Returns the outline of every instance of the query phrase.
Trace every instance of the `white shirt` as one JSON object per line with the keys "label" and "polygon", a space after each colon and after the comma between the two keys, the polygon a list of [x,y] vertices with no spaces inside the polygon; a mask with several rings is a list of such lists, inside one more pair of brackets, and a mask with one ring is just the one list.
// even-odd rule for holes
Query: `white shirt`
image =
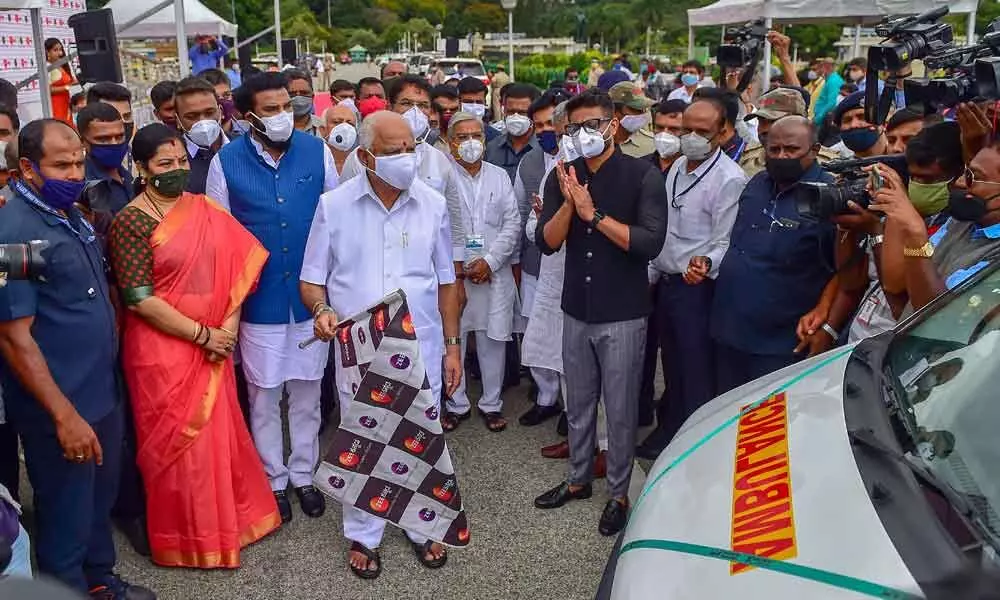
{"label": "white shirt", "polygon": [[675,100],[680,99],[687,103],[691,103],[693,96],[692,94],[688,92],[686,87],[682,86],[674,90],[669,93],[667,99],[670,100]]}
{"label": "white shirt", "polygon": [[[204,149],[199,146],[193,142],[185,135],[183,137],[189,157],[194,157],[198,151]],[[231,142],[224,133],[220,133],[220,135],[222,142],[220,149]]]}
{"label": "white shirt", "polygon": [[[218,153],[217,153],[210,163],[206,181],[206,195],[230,211],[228,186]],[[336,188],[340,180],[332,153],[327,145],[323,143],[324,161],[324,192]],[[263,158],[266,164],[277,170],[278,162],[268,153],[264,149],[261,143],[254,139],[251,134],[247,133],[259,156]]]}
{"label": "white shirt", "polygon": [[[428,143],[418,143],[415,148],[419,160],[418,177],[433,189],[444,195],[448,209],[453,245],[453,262],[462,262],[464,258],[464,244],[465,234],[461,218],[461,202],[453,170],[454,165],[447,155]],[[341,180],[346,180],[366,171],[357,158],[358,147],[350,153],[345,161],[341,175]]]}
{"label": "white shirt", "polygon": [[326,286],[330,305],[340,317],[346,318],[368,308],[396,289],[404,290],[421,348],[433,347],[443,354],[443,333],[438,301],[438,287],[455,282],[449,219],[445,198],[419,179],[415,180],[408,191],[404,191],[390,209],[386,209],[372,189],[367,176],[358,176],[321,196],[308,239],[300,278],[303,282]]}
{"label": "white shirt", "polygon": [[728,247],[732,228],[737,216],[740,195],[748,179],[743,170],[718,148],[715,153],[691,172],[687,172],[688,157],[681,156],[672,165],[666,178],[667,206],[667,232],[663,249],[657,258],[650,263],[650,282],[658,280],[658,273],[681,275],[687,270],[691,257],[706,256],[713,262],[708,277],[714,279]]}

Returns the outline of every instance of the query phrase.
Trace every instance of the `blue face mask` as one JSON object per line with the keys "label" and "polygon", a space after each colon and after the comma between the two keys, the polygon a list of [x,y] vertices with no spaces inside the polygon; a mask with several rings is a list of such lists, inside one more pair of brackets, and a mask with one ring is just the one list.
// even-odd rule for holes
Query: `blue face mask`
{"label": "blue face mask", "polygon": [[554,154],[558,151],[559,147],[556,131],[544,131],[536,134],[540,147],[547,153]]}
{"label": "blue face mask", "polygon": [[841,139],[847,148],[855,152],[859,152],[868,150],[876,144],[880,135],[876,129],[868,127],[857,128],[844,130],[840,132]]}
{"label": "blue face mask", "polygon": [[688,86],[694,86],[699,82],[700,78],[696,74],[688,73],[684,73],[681,78],[683,85]]}
{"label": "blue face mask", "polygon": [[111,144],[91,145],[89,153],[96,163],[103,167],[110,169],[120,167],[129,150],[129,146],[127,142],[117,144]]}
{"label": "blue face mask", "polygon": [[45,178],[41,173],[39,166],[33,163],[34,171],[44,180],[39,188],[41,199],[52,208],[58,210],[68,210],[79,198],[86,184],[86,180],[67,180],[51,178]]}

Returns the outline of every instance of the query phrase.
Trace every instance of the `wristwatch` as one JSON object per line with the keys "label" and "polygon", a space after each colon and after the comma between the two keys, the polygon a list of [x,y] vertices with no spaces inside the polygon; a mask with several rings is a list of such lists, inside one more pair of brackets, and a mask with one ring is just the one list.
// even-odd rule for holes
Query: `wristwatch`
{"label": "wristwatch", "polygon": [[446,346],[457,346],[461,344],[461,337],[445,337],[444,341]]}
{"label": "wristwatch", "polygon": [[874,247],[880,245],[884,243],[884,234],[878,234],[874,235],[869,235],[869,243],[870,247]]}
{"label": "wristwatch", "polygon": [[829,335],[830,335],[833,340],[838,340],[840,336],[839,332],[838,332],[828,323],[822,323],[821,329]]}
{"label": "wristwatch", "polygon": [[918,248],[903,247],[903,253],[905,257],[924,258],[931,258],[934,253],[934,247],[929,240],[922,246]]}
{"label": "wristwatch", "polygon": [[591,221],[590,220],[590,225],[593,229],[597,228],[599,223],[606,217],[599,209],[595,209],[594,215]]}

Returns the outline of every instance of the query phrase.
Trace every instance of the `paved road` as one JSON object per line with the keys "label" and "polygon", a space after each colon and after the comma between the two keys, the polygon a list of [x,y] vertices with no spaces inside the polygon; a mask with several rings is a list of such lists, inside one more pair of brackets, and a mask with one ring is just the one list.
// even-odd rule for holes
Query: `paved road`
{"label": "paved road", "polygon": [[[294,505],[295,517],[287,527],[243,552],[243,567],[236,571],[204,571],[157,568],[120,542],[120,572],[132,581],[151,586],[162,600],[212,599],[217,600],[291,599],[480,600],[538,599],[579,600],[592,599],[614,540],[597,533],[597,522],[608,495],[603,481],[596,484],[594,497],[553,511],[539,511],[532,506],[533,497],[565,478],[565,462],[543,459],[538,448],[558,440],[554,420],[534,428],[520,428],[515,419],[528,406],[524,386],[506,392],[504,412],[512,422],[505,433],[489,433],[478,418],[469,419],[449,439],[473,535],[469,547],[452,550],[448,564],[441,571],[430,571],[419,565],[401,531],[389,526],[383,545],[383,573],[374,583],[355,578],[347,568],[340,507],[331,504],[322,519],[308,519]],[[632,488],[643,478],[637,471]]]}

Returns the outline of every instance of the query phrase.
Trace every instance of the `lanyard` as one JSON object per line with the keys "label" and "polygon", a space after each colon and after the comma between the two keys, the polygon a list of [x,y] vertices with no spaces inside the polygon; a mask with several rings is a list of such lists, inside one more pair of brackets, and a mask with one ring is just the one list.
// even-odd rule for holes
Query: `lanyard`
{"label": "lanyard", "polygon": [[[480,206],[479,198],[485,175],[481,170],[475,177],[466,173],[464,175],[471,179],[471,187],[472,193],[468,195],[464,198],[464,202],[468,211],[472,230],[470,233],[474,235],[476,232],[476,224],[478,220]],[[492,201],[492,192],[486,206]]]}
{"label": "lanyard", "polygon": [[677,205],[677,200],[689,192],[699,183],[704,179],[720,159],[722,154],[721,150],[716,150],[716,156],[703,173],[698,176],[689,186],[679,193],[677,191],[677,181],[681,173],[679,168],[672,183],[672,197],[671,202],[675,208],[681,208],[681,206]]}
{"label": "lanyard", "polygon": [[[736,149],[734,154],[730,155],[730,158],[734,161],[739,161],[742,154],[745,149],[747,144],[746,140],[741,139],[741,141],[739,145]],[[730,153],[727,149],[727,155]]]}
{"label": "lanyard", "polygon": [[41,211],[54,217],[84,243],[91,243],[95,241],[96,237],[94,229],[86,219],[81,216],[80,220],[81,226],[80,231],[73,227],[68,218],[64,216],[40,200],[34,192],[20,180],[14,180],[13,185],[14,189],[27,201]]}

